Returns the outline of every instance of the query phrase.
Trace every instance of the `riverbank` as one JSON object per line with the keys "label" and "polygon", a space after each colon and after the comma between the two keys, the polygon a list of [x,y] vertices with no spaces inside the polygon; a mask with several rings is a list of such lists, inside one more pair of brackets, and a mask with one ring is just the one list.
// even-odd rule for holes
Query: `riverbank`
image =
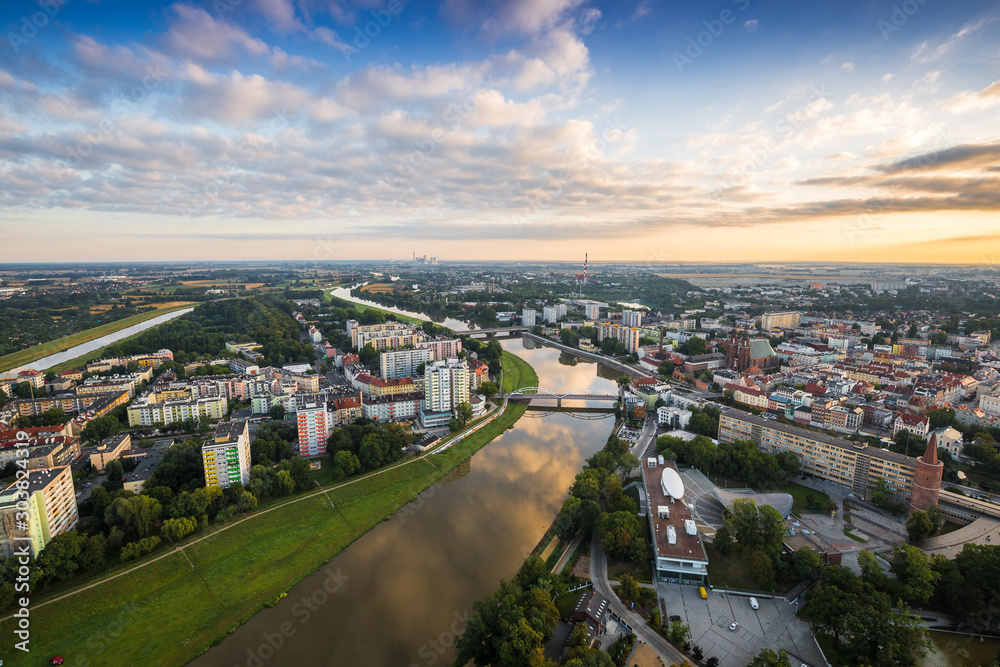
{"label": "riverbank", "polygon": [[169,313],[196,305],[195,302],[178,302],[172,305],[135,315],[41,344],[0,357],[0,371],[5,371],[21,367],[48,356],[68,350],[78,345],[84,344],[129,327]]}
{"label": "riverbank", "polygon": [[[159,551],[144,563],[112,579],[83,582],[67,600],[38,607],[45,599],[34,600],[31,615],[32,655],[9,652],[4,658],[8,665],[38,664],[39,658],[59,654],[73,664],[184,664],[224,637],[266,605],[273,602],[377,524],[386,519],[519,420],[526,406],[511,404],[501,417],[444,452],[410,459],[371,474],[299,496],[193,538],[172,551]],[[507,351],[503,357],[505,386],[536,386],[538,377],[530,365]],[[8,619],[0,625],[5,637],[11,637],[15,625]]]}

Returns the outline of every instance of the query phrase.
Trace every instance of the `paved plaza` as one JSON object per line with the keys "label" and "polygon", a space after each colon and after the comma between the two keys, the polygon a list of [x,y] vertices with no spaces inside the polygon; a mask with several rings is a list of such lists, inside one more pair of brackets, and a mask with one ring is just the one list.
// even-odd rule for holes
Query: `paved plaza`
{"label": "paved plaza", "polygon": [[[701,646],[706,658],[713,656],[719,658],[721,667],[745,667],[762,648],[783,649],[788,653],[794,665],[804,664],[812,666],[824,665],[824,661],[813,639],[810,624],[795,617],[796,605],[787,603],[783,598],[771,599],[758,596],[759,610],[752,610],[748,596],[710,591],[707,601],[702,599],[696,587],[660,583],[657,589],[666,607],[667,617],[677,615],[691,628],[693,644]],[[740,624],[736,632],[728,629],[733,620]]]}

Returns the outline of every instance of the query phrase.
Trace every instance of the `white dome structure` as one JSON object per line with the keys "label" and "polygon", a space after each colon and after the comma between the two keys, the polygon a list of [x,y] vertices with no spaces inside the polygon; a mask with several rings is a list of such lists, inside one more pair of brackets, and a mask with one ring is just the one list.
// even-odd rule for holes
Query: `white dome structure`
{"label": "white dome structure", "polygon": [[684,492],[684,484],[677,470],[671,467],[665,467],[662,473],[661,482],[661,487],[664,495],[669,496],[673,499],[679,500],[683,498]]}

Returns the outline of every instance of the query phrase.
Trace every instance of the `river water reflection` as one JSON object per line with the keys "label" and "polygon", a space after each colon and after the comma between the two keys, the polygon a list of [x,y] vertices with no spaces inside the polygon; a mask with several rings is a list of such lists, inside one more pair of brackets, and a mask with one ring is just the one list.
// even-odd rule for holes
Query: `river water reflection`
{"label": "river water reflection", "polygon": [[[560,411],[543,415],[530,411],[520,421],[415,501],[369,532],[296,587],[275,607],[263,610],[225,640],[191,663],[200,667],[227,665],[429,666],[450,664],[453,643],[474,603],[516,572],[526,554],[535,546],[554,517],[583,461],[603,446],[613,426],[613,418],[587,422]],[[597,365],[521,339],[505,341],[503,346],[528,361],[538,373],[540,386],[557,391],[587,388],[616,391],[614,371],[598,372]],[[277,650],[267,644],[268,635],[277,644],[283,626],[286,631]],[[302,601],[311,597],[316,612]]]}

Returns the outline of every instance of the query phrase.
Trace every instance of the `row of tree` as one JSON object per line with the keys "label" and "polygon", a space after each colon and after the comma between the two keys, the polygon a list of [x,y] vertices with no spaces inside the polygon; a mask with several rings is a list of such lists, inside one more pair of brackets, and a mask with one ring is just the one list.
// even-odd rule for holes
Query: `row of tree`
{"label": "row of tree", "polygon": [[799,472],[799,461],[791,451],[774,454],[761,452],[752,441],[723,442],[716,445],[709,436],[699,435],[689,441],[673,436],[662,436],[657,439],[656,450],[666,458],[676,460],[708,473],[713,472],[741,480],[750,486],[762,490],[783,483]]}

